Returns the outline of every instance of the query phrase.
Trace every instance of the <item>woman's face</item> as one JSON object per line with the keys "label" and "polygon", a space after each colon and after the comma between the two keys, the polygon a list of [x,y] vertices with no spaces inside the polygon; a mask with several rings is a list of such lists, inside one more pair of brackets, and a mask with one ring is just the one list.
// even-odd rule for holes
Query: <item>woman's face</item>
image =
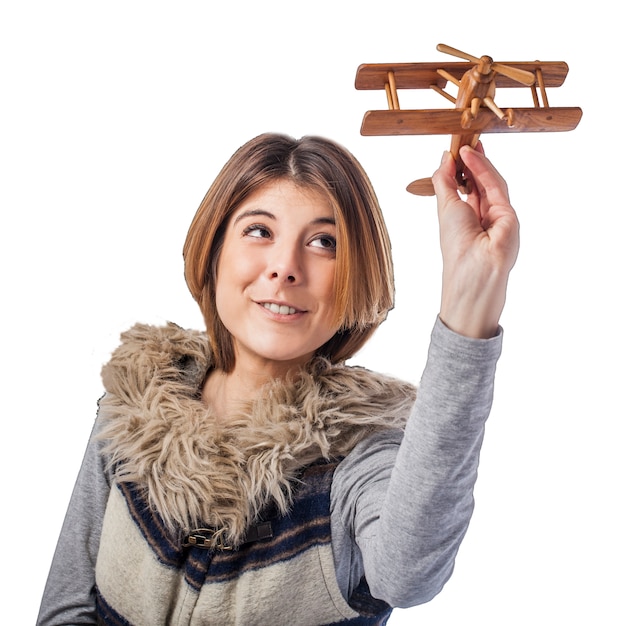
{"label": "woman's face", "polygon": [[289,180],[280,180],[265,185],[246,200],[230,217],[217,267],[216,304],[221,321],[233,337],[237,366],[257,368],[258,372],[277,373],[308,361],[317,349],[332,337],[338,329],[335,320],[334,288],[336,257],[336,227],[333,209],[325,198],[316,192],[298,187]]}

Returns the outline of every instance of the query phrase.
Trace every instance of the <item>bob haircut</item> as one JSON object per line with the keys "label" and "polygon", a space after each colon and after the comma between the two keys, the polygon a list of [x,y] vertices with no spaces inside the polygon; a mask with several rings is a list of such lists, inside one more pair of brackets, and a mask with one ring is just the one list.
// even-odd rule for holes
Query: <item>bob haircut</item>
{"label": "bob haircut", "polygon": [[334,363],[342,362],[356,353],[386,317],[394,302],[394,279],[389,238],[376,195],[366,173],[351,153],[337,143],[321,137],[307,136],[298,140],[282,134],[267,133],[254,138],[238,149],[221,170],[203,199],[190,226],[184,246],[185,279],[192,295],[200,307],[214,354],[214,366],[227,372],[233,369],[235,358],[232,337],[220,320],[215,303],[217,268],[226,228],[231,215],[243,201],[266,184],[280,180],[289,180],[305,189],[319,193],[328,200],[334,211],[337,232],[336,273],[334,283],[337,333],[316,352]]}

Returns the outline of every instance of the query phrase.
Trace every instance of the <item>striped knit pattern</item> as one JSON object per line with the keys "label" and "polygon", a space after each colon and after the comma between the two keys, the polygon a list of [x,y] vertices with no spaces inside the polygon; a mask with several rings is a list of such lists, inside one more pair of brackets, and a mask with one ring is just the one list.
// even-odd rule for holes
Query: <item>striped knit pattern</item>
{"label": "striped knit pattern", "polygon": [[196,547],[182,548],[181,538],[172,534],[148,506],[140,489],[131,484],[121,484],[112,491],[104,526],[96,571],[100,624],[157,626],[161,624],[224,625],[318,626],[322,624],[361,625],[384,624],[392,611],[388,605],[371,597],[364,581],[347,604],[341,594],[336,580],[331,547],[330,492],[335,463],[320,463],[308,467],[303,474],[291,511],[288,515],[271,518],[273,537],[246,544],[235,550],[215,550]]}

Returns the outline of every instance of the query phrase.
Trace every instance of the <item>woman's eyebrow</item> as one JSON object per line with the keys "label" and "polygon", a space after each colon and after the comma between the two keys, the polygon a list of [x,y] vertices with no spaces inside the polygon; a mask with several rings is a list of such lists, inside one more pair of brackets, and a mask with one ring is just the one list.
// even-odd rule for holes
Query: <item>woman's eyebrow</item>
{"label": "woman's eyebrow", "polygon": [[[260,209],[250,209],[239,214],[235,219],[233,223],[234,224],[247,217],[262,216],[268,217],[269,219],[276,220],[276,216],[270,212],[266,210]],[[324,224],[335,225],[336,223],[335,219],[332,215],[332,217],[320,217],[312,220],[311,224]]]}
{"label": "woman's eyebrow", "polygon": [[245,211],[237,216],[234,221],[234,224],[238,223],[242,219],[247,217],[260,216],[264,216],[270,219],[274,220],[276,219],[275,215],[266,210],[260,209],[252,209]]}

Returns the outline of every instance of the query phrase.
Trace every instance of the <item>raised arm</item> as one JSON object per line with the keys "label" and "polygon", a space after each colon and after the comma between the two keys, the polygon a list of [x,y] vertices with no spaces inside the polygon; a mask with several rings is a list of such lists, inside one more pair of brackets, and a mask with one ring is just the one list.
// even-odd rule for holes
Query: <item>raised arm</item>
{"label": "raised arm", "polygon": [[447,153],[433,178],[437,194],[443,262],[442,300],[439,319],[434,327],[428,359],[413,410],[402,439],[389,433],[360,444],[337,469],[332,496],[334,508],[332,520],[339,580],[346,596],[364,573],[373,594],[394,606],[409,606],[428,601],[439,592],[453,570],[456,554],[467,529],[473,509],[473,493],[485,423],[491,408],[496,363],[501,351],[502,336],[498,324],[504,303],[509,273],[517,257],[519,236],[518,220],[510,204],[505,181],[481,152],[463,147],[462,155],[473,190],[464,202],[457,192],[454,159]]}

